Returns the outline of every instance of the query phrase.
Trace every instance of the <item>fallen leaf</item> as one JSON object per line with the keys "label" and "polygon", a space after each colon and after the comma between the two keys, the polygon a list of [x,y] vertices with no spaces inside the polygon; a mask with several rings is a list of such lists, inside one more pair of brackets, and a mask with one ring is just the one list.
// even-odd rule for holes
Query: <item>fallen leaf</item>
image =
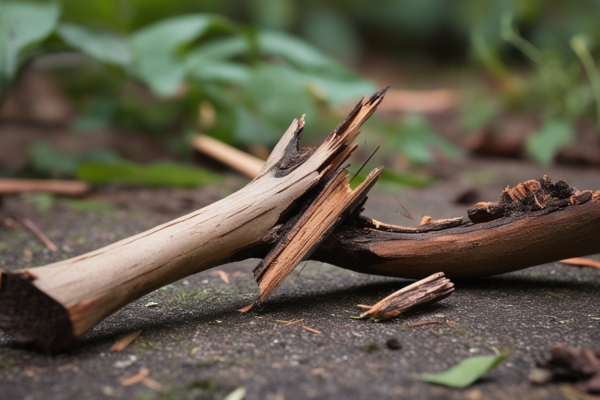
{"label": "fallen leaf", "polygon": [[428,373],[422,374],[421,379],[424,381],[456,388],[463,388],[467,387],[484,375],[495,368],[507,358],[507,355],[487,355],[485,356],[478,356],[465,359],[453,367],[446,371],[441,373]]}
{"label": "fallen leaf", "polygon": [[301,327],[309,331],[314,333],[321,334],[321,332],[317,330],[306,326],[303,326]]}
{"label": "fallen leaf", "polygon": [[155,302],[151,301],[150,301],[144,306],[147,307],[151,307],[158,306],[159,304]]}
{"label": "fallen leaf", "polygon": [[225,397],[224,400],[241,400],[245,398],[246,394],[246,389],[242,387],[236,389]]}
{"label": "fallen leaf", "polygon": [[125,348],[139,337],[142,331],[140,330],[138,331],[132,332],[125,335],[121,337],[111,346],[110,351],[121,351],[125,349]]}
{"label": "fallen leaf", "polygon": [[596,268],[600,269],[600,262],[598,261],[586,258],[569,258],[571,259],[566,259],[558,261],[561,263],[580,266],[587,266]]}
{"label": "fallen leaf", "polygon": [[130,386],[137,383],[144,381],[149,375],[150,371],[148,368],[143,368],[139,373],[128,378],[124,379],[120,382],[122,386]]}

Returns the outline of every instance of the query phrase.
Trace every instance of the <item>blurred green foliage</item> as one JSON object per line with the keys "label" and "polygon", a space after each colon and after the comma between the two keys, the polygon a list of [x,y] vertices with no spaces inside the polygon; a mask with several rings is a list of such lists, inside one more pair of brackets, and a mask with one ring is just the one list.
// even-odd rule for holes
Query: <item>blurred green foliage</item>
{"label": "blurred green foliage", "polygon": [[[84,54],[73,66],[66,66],[53,71],[79,113],[71,126],[83,134],[114,125],[161,137],[177,148],[188,133],[199,129],[230,144],[273,146],[292,119],[307,113],[307,134],[328,131],[339,117],[339,106],[377,89],[344,65],[363,63],[373,55],[382,53],[392,58],[428,59],[483,69],[496,83],[494,96],[483,90],[476,91],[462,110],[463,123],[469,133],[490,124],[499,113],[525,110],[543,115],[543,125],[525,144],[529,152],[538,162],[550,162],[558,150],[574,141],[575,123],[581,119],[596,119],[600,128],[600,81],[594,61],[600,29],[595,17],[600,10],[600,1],[516,0],[380,0],[376,4],[363,0],[252,0],[248,2],[207,0],[90,0],[34,1],[0,0],[0,102],[32,59],[45,55]],[[369,126],[386,137],[384,145],[397,151],[412,164],[427,164],[440,157],[460,157],[460,152],[433,130],[422,115],[409,115],[398,121],[373,121]],[[31,149],[33,168],[51,176],[74,176],[78,166],[89,161],[110,165],[110,160],[96,160],[97,155],[54,157],[42,143]]]}
{"label": "blurred green foliage", "polygon": [[77,171],[77,178],[94,184],[115,184],[129,186],[160,187],[174,186],[179,187],[187,187],[191,188],[207,184],[220,182],[222,180],[219,175],[215,174],[193,167],[175,164],[170,162],[163,162],[146,165],[140,165],[126,161],[120,161],[111,163],[86,162],[79,165]]}

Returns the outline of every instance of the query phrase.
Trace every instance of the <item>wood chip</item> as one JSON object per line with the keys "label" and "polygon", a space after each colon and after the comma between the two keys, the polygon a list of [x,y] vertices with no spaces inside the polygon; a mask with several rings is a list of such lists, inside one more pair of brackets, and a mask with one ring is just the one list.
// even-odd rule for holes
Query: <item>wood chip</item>
{"label": "wood chip", "polygon": [[561,260],[559,262],[561,263],[580,266],[587,266],[596,268],[600,269],[600,262],[592,259],[579,257],[577,258],[573,258]]}
{"label": "wood chip", "polygon": [[123,350],[140,336],[142,330],[137,330],[139,331],[132,332],[122,336],[111,346],[110,351],[121,351]]}
{"label": "wood chip", "polygon": [[305,326],[303,326],[301,327],[309,331],[317,334],[321,334],[322,332],[312,328]]}
{"label": "wood chip", "polygon": [[130,386],[143,381],[149,376],[150,370],[147,368],[143,368],[139,373],[128,378],[124,379],[120,382],[122,386]]}
{"label": "wood chip", "polygon": [[67,364],[65,364],[58,367],[58,372],[63,372],[68,370],[72,368],[73,366],[73,364],[69,363]]}
{"label": "wood chip", "polygon": [[160,392],[163,390],[163,386],[158,382],[151,378],[147,377],[146,378],[142,380],[142,383],[148,387],[156,391]]}
{"label": "wood chip", "polygon": [[411,308],[422,304],[436,302],[450,295],[454,289],[454,284],[440,272],[412,284],[388,296],[376,304],[360,315],[360,318],[370,318],[380,320],[386,320],[397,316]]}
{"label": "wood chip", "polygon": [[443,322],[439,321],[423,321],[415,323],[407,326],[407,328],[411,328],[416,327],[427,325],[436,324],[444,324]]}
{"label": "wood chip", "polygon": [[229,284],[230,283],[229,278],[229,274],[226,272],[222,270],[217,270],[213,272],[217,274],[218,274],[223,281],[227,284]]}

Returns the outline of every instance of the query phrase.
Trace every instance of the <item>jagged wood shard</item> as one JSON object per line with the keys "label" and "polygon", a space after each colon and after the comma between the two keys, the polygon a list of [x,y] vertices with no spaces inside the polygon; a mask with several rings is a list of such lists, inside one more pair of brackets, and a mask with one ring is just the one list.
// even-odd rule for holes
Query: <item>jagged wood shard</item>
{"label": "jagged wood shard", "polygon": [[449,296],[454,290],[454,284],[448,279],[444,277],[444,273],[439,272],[405,287],[393,293],[372,306],[358,305],[357,306],[366,310],[360,316],[360,318],[369,318],[381,321],[393,318],[414,307],[439,301]]}
{"label": "jagged wood shard", "polygon": [[[32,343],[49,353],[71,347],[79,337],[116,310],[151,291],[192,274],[233,261],[248,258],[267,258],[256,274],[261,284],[259,302],[264,301],[298,260],[309,259],[328,262],[344,268],[367,273],[420,279],[442,270],[448,277],[475,277],[497,274],[556,260],[600,253],[600,243],[597,236],[600,225],[600,192],[580,192],[561,181],[554,184],[547,178],[527,182],[504,192],[499,203],[481,203],[467,213],[473,221],[465,223],[459,218],[436,220],[426,217],[418,227],[408,228],[381,223],[360,215],[367,193],[376,179],[378,170],[355,191],[348,190],[346,175],[341,168],[356,147],[352,143],[359,133],[360,127],[375,110],[385,94],[385,89],[361,101],[319,147],[300,149],[298,145],[304,124],[303,119],[293,121],[256,178],[241,190],[209,206],[155,228],[89,253],[41,267],[11,272],[0,271],[0,328],[18,340]],[[340,209],[330,209],[336,204],[341,205]]]}

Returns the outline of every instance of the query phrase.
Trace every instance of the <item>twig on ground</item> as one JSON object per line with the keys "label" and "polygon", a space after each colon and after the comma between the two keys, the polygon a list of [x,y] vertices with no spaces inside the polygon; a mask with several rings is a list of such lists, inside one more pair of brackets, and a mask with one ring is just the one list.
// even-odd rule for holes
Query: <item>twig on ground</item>
{"label": "twig on ground", "polygon": [[149,376],[150,372],[151,371],[147,368],[143,368],[139,373],[132,376],[128,378],[124,379],[120,382],[122,386],[130,386],[143,381]]}
{"label": "twig on ground", "polygon": [[142,332],[142,330],[138,330],[124,335],[121,337],[111,346],[110,351],[122,351],[132,343],[139,337]]}
{"label": "twig on ground", "polygon": [[261,171],[265,163],[265,161],[239,150],[211,137],[204,135],[200,135],[193,139],[192,146],[197,150],[219,161],[237,171],[252,179],[256,177]]}
{"label": "twig on ground", "polygon": [[405,327],[407,328],[420,327],[420,326],[436,324],[444,324],[443,322],[439,321],[422,321],[420,322],[414,323],[407,326]]}
{"label": "twig on ground", "polygon": [[460,104],[458,95],[456,91],[448,89],[436,89],[434,90],[390,90],[387,97],[387,101],[380,107],[381,111],[386,112],[430,113],[432,114],[446,111],[455,108]]}
{"label": "twig on ground", "polygon": [[582,266],[587,266],[596,268],[600,269],[600,262],[598,261],[587,258],[580,257],[576,257],[576,258],[565,259],[558,262],[571,265]]}
{"label": "twig on ground", "polygon": [[321,334],[322,332],[318,330],[311,328],[307,326],[302,326],[303,329],[304,327],[304,329],[317,334]]}
{"label": "twig on ground", "polygon": [[53,194],[69,196],[81,196],[86,194],[93,188],[88,183],[80,181],[50,180],[16,179],[10,178],[0,178],[0,194],[14,194],[30,192],[52,193]]}
{"label": "twig on ground", "polygon": [[58,249],[54,243],[28,218],[19,218],[20,222],[36,236],[50,251],[56,252]]}
{"label": "twig on ground", "polygon": [[229,284],[230,283],[229,278],[229,274],[226,272],[222,270],[216,270],[215,273],[218,274],[221,279],[227,284]]}

